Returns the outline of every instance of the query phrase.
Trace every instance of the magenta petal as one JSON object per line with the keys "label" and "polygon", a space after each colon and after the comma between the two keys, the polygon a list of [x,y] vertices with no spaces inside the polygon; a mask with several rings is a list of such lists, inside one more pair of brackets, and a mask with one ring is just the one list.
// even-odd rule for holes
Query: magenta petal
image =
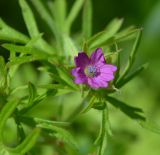
{"label": "magenta petal", "polygon": [[75,81],[73,81],[77,84],[83,84],[87,82],[87,78],[85,77],[79,77],[75,78]]}
{"label": "magenta petal", "polygon": [[102,73],[98,76],[101,78],[106,81],[110,81],[114,79],[114,77],[113,73],[108,74],[110,73]]}
{"label": "magenta petal", "polygon": [[83,71],[80,67],[78,67],[73,69],[72,70],[72,75],[76,77],[75,79],[75,83],[78,84],[86,83],[87,79]]}
{"label": "magenta petal", "polygon": [[97,48],[95,52],[92,53],[91,58],[91,62],[92,64],[101,63],[105,63],[105,58],[101,48]]}
{"label": "magenta petal", "polygon": [[106,65],[102,65],[100,68],[100,71],[103,72],[107,73],[114,72],[117,70],[117,67],[113,65],[108,64],[104,64]]}
{"label": "magenta petal", "polygon": [[77,77],[78,75],[79,77],[80,67],[76,67],[78,68],[73,68],[71,72],[73,76]]}
{"label": "magenta petal", "polygon": [[98,82],[97,84],[92,78],[88,78],[88,85],[92,88],[97,88],[95,89],[99,88]]}
{"label": "magenta petal", "polygon": [[103,88],[108,86],[108,83],[107,82],[103,77],[99,76],[93,79],[97,84],[98,82],[99,87]]}
{"label": "magenta petal", "polygon": [[88,84],[93,88],[97,89],[98,88],[104,88],[108,86],[108,83],[102,79],[100,78],[89,78],[88,80]]}
{"label": "magenta petal", "polygon": [[114,79],[114,73],[117,69],[117,67],[113,65],[106,64],[104,65],[100,68],[100,75],[99,76],[105,80],[108,81],[110,81]]}
{"label": "magenta petal", "polygon": [[76,66],[84,69],[90,62],[90,60],[87,55],[86,53],[82,52],[77,54],[79,55],[76,57],[75,56],[75,60],[74,58]]}

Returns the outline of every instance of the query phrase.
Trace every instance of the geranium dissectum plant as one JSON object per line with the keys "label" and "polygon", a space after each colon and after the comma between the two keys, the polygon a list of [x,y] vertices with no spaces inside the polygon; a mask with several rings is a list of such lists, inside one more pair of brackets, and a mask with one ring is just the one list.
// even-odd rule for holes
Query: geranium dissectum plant
{"label": "geranium dissectum plant", "polygon": [[88,55],[84,52],[79,53],[77,57],[75,57],[74,61],[75,59],[76,68],[72,69],[72,75],[75,76],[75,83],[78,84],[86,84],[90,86],[92,88],[96,88],[94,89],[108,87],[108,82],[114,79],[114,73],[117,69],[117,67],[113,65],[109,64],[107,64],[102,50],[101,48],[97,48],[92,54],[90,58],[89,59]]}
{"label": "geranium dissectum plant", "polygon": [[[70,10],[67,9],[67,3],[72,4],[65,0],[50,0],[46,1],[40,0],[19,0],[20,5],[25,25],[28,32],[24,34],[13,28],[0,18],[0,46],[2,46],[2,52],[6,49],[6,56],[0,55],[0,155],[24,155],[28,154],[49,155],[53,154],[62,155],[96,155],[117,154],[117,140],[120,140],[119,135],[122,133],[117,130],[113,140],[111,138],[112,132],[111,127],[112,123],[120,120],[112,109],[110,110],[110,105],[118,109],[128,117],[137,122],[142,126],[156,132],[160,133],[160,129],[148,125],[148,121],[144,114],[142,109],[134,106],[134,100],[129,105],[125,103],[128,99],[124,101],[119,100],[124,93],[117,94],[129,81],[133,79],[146,68],[145,64],[141,66],[136,66],[136,54],[141,39],[142,29],[135,28],[134,26],[122,29],[123,19],[116,18],[110,21],[103,30],[93,35],[92,29],[94,25],[92,17],[92,6],[93,0],[75,0]],[[79,12],[83,12],[82,21],[80,20],[78,33],[72,32],[72,27]],[[102,49],[108,49],[107,55],[111,58],[114,54],[114,64],[110,64],[105,57]],[[125,41],[128,49],[128,42],[133,41],[132,51],[125,54],[126,50],[119,52],[121,49],[126,48]],[[35,19],[34,12],[40,15],[38,24]],[[136,91],[139,87],[135,90],[129,87],[128,93]],[[90,56],[86,51],[91,51],[95,50]],[[75,66],[72,66],[71,59],[75,61]],[[87,49],[79,53],[79,49]],[[38,26],[43,25],[40,29],[44,31],[40,31]],[[32,8],[36,9],[37,11],[32,12]],[[91,110],[90,114],[83,115]],[[83,84],[86,87],[78,87]],[[112,118],[110,121],[110,114]],[[116,150],[115,153],[112,149]]]}

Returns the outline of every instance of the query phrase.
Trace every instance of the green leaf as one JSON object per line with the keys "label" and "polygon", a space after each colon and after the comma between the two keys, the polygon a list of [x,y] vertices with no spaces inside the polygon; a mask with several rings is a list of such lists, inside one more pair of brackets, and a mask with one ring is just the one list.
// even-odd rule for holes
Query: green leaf
{"label": "green leaf", "polygon": [[141,126],[142,127],[150,131],[155,133],[160,134],[160,128],[159,124],[156,123],[152,120],[146,119],[146,121],[138,121],[138,122]]}
{"label": "green leaf", "polygon": [[28,84],[29,95],[28,100],[28,106],[32,105],[33,104],[35,99],[37,95],[37,91],[35,86],[30,82]]}
{"label": "green leaf", "polygon": [[87,96],[85,100],[87,100],[84,102],[88,101],[86,108],[85,106],[84,108],[81,112],[81,113],[85,113],[89,111],[94,105],[95,103],[94,104],[95,97],[94,96],[90,97],[92,96]]}
{"label": "green leaf", "polygon": [[83,15],[82,28],[83,36],[86,40],[87,39],[91,36],[92,32],[92,1],[91,0],[87,0],[84,2]]}
{"label": "green leaf", "polygon": [[71,76],[68,72],[68,71],[63,68],[57,68],[58,73],[61,79],[65,81],[66,83],[67,85],[68,83],[68,87],[69,85],[72,89],[77,90],[78,88],[76,84],[75,85]]}
{"label": "green leaf", "polygon": [[2,40],[9,41],[14,43],[16,42],[20,43],[24,43],[24,44],[28,42],[29,40],[29,38],[25,35],[17,31],[9,26],[0,18],[0,40]]}
{"label": "green leaf", "polygon": [[139,45],[142,33],[142,32],[141,28],[138,32],[137,36],[135,41],[131,52],[129,56],[129,59],[125,68],[119,80],[123,79],[128,73],[132,66],[135,60],[136,53],[138,50]]}
{"label": "green leaf", "polygon": [[[10,52],[9,63],[8,61],[6,65],[8,69],[9,68],[8,74],[11,80],[14,75],[15,75],[16,71],[18,68],[18,64],[20,64],[22,63],[19,63],[19,60],[17,60],[18,62],[16,62],[15,63],[13,62],[13,65],[11,64],[11,60],[12,62],[13,60],[17,61],[15,59],[17,59],[16,55],[16,53],[17,52],[14,51]],[[22,53],[21,55],[23,55]],[[17,64],[16,66],[15,64],[16,64]],[[20,57],[20,56],[19,55],[19,57]]]}
{"label": "green leaf", "polygon": [[35,106],[45,99],[47,95],[46,94],[42,94],[42,95],[37,96],[34,100],[32,104],[29,106],[28,105],[26,106],[22,109],[21,109],[19,113],[21,114],[25,114],[26,113],[30,110]]}
{"label": "green leaf", "polygon": [[50,4],[48,5],[51,12],[52,13],[58,28],[59,28],[61,32],[64,32],[64,25],[66,16],[67,8],[66,10],[67,6],[66,8],[67,3],[66,5],[66,0],[55,0],[54,2],[52,1],[47,2]]}
{"label": "green leaf", "polygon": [[24,108],[19,111],[20,115],[21,113],[22,115],[30,110],[35,106],[41,102],[49,96],[53,96],[52,97],[56,95],[57,91],[56,89],[52,89],[50,90],[51,89],[48,90],[44,93],[40,95],[36,96],[32,102],[34,102],[32,104],[28,106],[29,105],[25,106],[24,107]]}
{"label": "green leaf", "polygon": [[27,3],[26,0],[19,0],[19,3],[21,7],[24,20],[27,27],[29,33],[31,37],[35,37],[35,36],[39,35],[39,31],[35,20],[34,17],[34,16],[31,9]]}
{"label": "green leaf", "polygon": [[18,154],[16,155],[20,154],[18,155],[23,155],[29,151],[34,145],[35,144],[40,133],[40,129],[39,128],[35,128],[37,129],[34,129],[30,135],[28,136],[27,137],[24,141],[15,148],[8,148],[8,151],[12,154],[16,154],[14,155]]}
{"label": "green leaf", "polygon": [[53,126],[51,125],[56,126],[68,126],[71,124],[67,122],[53,121],[48,120],[40,118],[34,117],[29,117],[20,115],[19,118],[20,121],[32,127],[36,127],[38,125],[45,124],[49,125]]}
{"label": "green leaf", "polygon": [[55,96],[59,96],[64,95],[66,94],[76,92],[72,89],[66,88],[62,89],[58,89],[57,92]]}
{"label": "green leaf", "polygon": [[142,109],[136,107],[130,106],[121,101],[118,100],[112,97],[108,96],[106,97],[105,97],[107,101],[111,103],[111,104],[117,108],[118,108],[128,116],[133,119],[138,120],[143,120],[144,122],[145,118],[142,114],[143,113]]}
{"label": "green leaf", "polygon": [[17,106],[19,102],[18,103],[17,99],[13,99],[9,101],[5,104],[0,113],[0,142],[2,142],[3,129],[7,120],[14,111]]}
{"label": "green leaf", "polygon": [[7,64],[8,68],[9,67],[16,65],[20,65],[24,63],[28,63],[36,60],[38,60],[40,59],[33,56],[22,56],[20,57],[16,57],[9,62]]}
{"label": "green leaf", "polygon": [[119,78],[121,65],[120,60],[120,55],[117,43],[116,42],[114,43],[117,55],[117,63],[116,64],[117,68],[117,72],[116,70],[114,81],[113,80],[114,84],[115,84],[118,78]]}
{"label": "green leaf", "polygon": [[76,54],[77,56],[78,50],[74,42],[69,36],[64,34],[63,37],[64,52],[66,55],[66,56],[70,56],[72,61],[73,60],[75,59],[73,59]]}
{"label": "green leaf", "polygon": [[71,28],[71,27],[80,10],[82,8],[84,1],[85,0],[76,0],[73,5],[70,11],[65,23],[66,31],[69,35]]}
{"label": "green leaf", "polygon": [[129,75],[122,79],[117,82],[117,84],[115,84],[116,88],[120,88],[130,81],[131,80],[138,75],[144,70],[147,68],[148,64],[145,64],[141,66]]}
{"label": "green leaf", "polygon": [[5,62],[4,58],[1,56],[0,57],[0,90],[1,88],[3,92],[3,88],[4,90],[7,86],[7,74]]}
{"label": "green leaf", "polygon": [[40,16],[49,27],[54,35],[55,35],[56,41],[57,39],[58,47],[61,47],[61,44],[59,44],[61,42],[61,38],[55,22],[52,17],[49,13],[45,6],[43,4],[41,0],[30,0],[31,2],[37,10]]}
{"label": "green leaf", "polygon": [[58,139],[63,141],[69,145],[73,148],[77,150],[78,147],[76,146],[78,146],[72,135],[67,131],[62,128],[47,124],[41,124],[37,125],[37,126],[43,129],[46,129],[51,132],[49,133],[50,135],[55,137],[58,138]]}
{"label": "green leaf", "polygon": [[115,41],[118,42],[129,40],[129,37],[133,38],[131,36],[139,31],[140,30],[134,27],[135,26],[131,26],[127,28],[114,35]]}
{"label": "green leaf", "polygon": [[121,19],[115,19],[111,21],[108,25],[105,30],[95,35],[88,40],[88,45],[90,49],[96,48],[101,46],[106,42],[110,40],[116,33],[120,28],[123,22],[123,20]]}
{"label": "green leaf", "polygon": [[3,47],[10,51],[10,52],[14,51],[26,54],[30,54],[32,55],[37,59],[48,59],[49,56],[54,57],[54,55],[50,55],[39,49],[33,47],[18,45],[10,44],[6,43],[1,46]]}
{"label": "green leaf", "polygon": [[[27,3],[26,0],[19,0],[19,3],[21,7],[24,20],[28,30],[29,34],[31,37],[32,38],[38,36],[39,36],[40,33],[37,26],[34,16],[31,9]],[[37,47],[39,47],[43,50],[49,53],[53,53],[53,49],[54,50],[51,46],[50,48],[50,45],[41,38],[36,42]]]}

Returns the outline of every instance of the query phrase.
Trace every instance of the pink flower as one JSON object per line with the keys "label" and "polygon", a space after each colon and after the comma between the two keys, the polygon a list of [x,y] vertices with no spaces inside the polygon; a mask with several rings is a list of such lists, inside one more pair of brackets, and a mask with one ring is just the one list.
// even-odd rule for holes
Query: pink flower
{"label": "pink flower", "polygon": [[94,89],[108,87],[108,82],[114,79],[114,73],[117,69],[117,67],[113,65],[109,64],[107,64],[103,53],[101,48],[97,48],[95,52],[93,52],[90,58],[88,57],[86,53],[82,52],[78,53],[78,56],[73,60],[75,60],[76,68],[72,69],[72,74],[75,78],[75,81],[73,81],[77,84],[86,84],[90,86],[92,88],[96,88]]}

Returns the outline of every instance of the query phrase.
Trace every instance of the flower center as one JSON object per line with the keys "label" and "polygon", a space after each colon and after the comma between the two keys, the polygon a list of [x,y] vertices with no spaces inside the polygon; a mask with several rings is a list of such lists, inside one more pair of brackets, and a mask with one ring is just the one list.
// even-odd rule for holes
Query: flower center
{"label": "flower center", "polygon": [[89,65],[91,66],[87,66],[84,71],[86,75],[86,76],[91,77],[95,77],[97,74],[97,68],[94,66]]}

